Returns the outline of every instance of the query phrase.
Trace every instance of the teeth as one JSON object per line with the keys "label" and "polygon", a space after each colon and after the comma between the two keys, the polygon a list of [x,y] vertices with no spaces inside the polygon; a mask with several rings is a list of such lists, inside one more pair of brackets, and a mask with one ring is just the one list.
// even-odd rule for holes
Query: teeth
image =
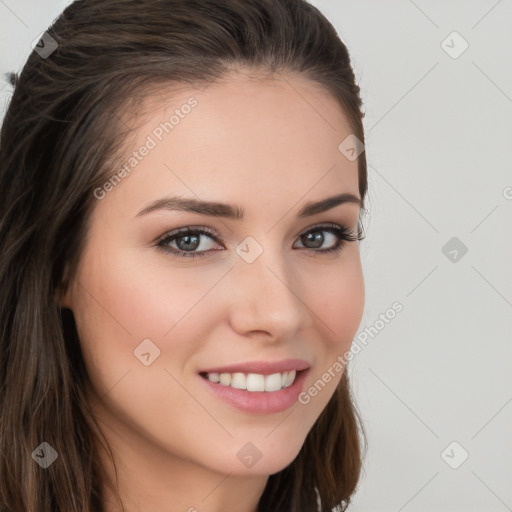
{"label": "teeth", "polygon": [[231,374],[226,373],[222,373],[221,375],[220,373],[220,381],[219,379],[220,384],[221,384],[225,386],[229,386],[231,382]]}
{"label": "teeth", "polygon": [[260,374],[247,374],[246,389],[251,392],[261,392],[265,391],[265,381],[266,377]]}
{"label": "teeth", "polygon": [[294,381],[296,376],[296,371],[294,370],[290,371],[292,372],[288,372],[287,378],[286,382],[285,387],[289,387]]}
{"label": "teeth", "polygon": [[207,374],[207,378],[212,382],[226,386],[230,386],[237,389],[246,390],[250,392],[274,392],[292,385],[296,376],[296,370],[289,371],[291,372],[276,373],[271,375],[235,373],[231,374],[227,373],[215,373]]}
{"label": "teeth", "polygon": [[[241,373],[235,373],[231,375],[231,381],[230,383],[231,387],[238,389],[246,389],[246,378],[245,374]],[[230,375],[228,374],[222,374],[225,375]]]}
{"label": "teeth", "polygon": [[265,391],[269,392],[274,391],[280,390],[282,386],[282,377],[280,373],[275,373],[277,374],[268,375],[265,379]]}

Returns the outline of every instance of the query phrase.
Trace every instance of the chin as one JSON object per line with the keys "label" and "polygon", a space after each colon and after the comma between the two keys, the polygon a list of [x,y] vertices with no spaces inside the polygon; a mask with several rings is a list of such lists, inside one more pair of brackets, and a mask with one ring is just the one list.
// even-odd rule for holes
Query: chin
{"label": "chin", "polygon": [[215,469],[223,473],[241,476],[266,476],[280,472],[294,461],[301,449],[303,444],[300,442],[291,444],[289,438],[286,440],[279,439],[278,444],[266,440],[242,443],[236,442],[237,447],[231,458],[228,451],[224,452],[215,460],[214,465]]}

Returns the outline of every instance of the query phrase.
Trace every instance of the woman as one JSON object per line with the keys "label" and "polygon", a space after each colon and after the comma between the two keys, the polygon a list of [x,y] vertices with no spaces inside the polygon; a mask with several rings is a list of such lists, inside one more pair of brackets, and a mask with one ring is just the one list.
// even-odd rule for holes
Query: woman
{"label": "woman", "polygon": [[67,7],[32,52],[19,78],[1,130],[0,183],[1,446],[1,510],[10,512],[89,511],[312,512],[346,508],[359,480],[362,457],[359,433],[364,434],[351,397],[346,368],[348,349],[363,315],[364,285],[358,248],[367,184],[361,102],[346,48],[321,12],[302,0],[79,0]]}

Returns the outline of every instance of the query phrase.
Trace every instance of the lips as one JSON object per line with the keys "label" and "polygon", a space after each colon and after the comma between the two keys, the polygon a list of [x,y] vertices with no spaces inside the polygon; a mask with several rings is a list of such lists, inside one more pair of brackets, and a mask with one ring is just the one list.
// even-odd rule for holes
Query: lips
{"label": "lips", "polygon": [[274,361],[252,361],[240,363],[236,363],[225,366],[212,367],[200,370],[198,373],[202,374],[206,374],[219,373],[217,374],[227,373],[231,374],[236,373],[271,375],[271,374],[288,372],[294,370],[298,372],[299,371],[307,369],[311,366],[307,361],[300,359],[284,359],[286,360]]}
{"label": "lips", "polygon": [[[240,411],[258,415],[263,415],[281,412],[293,406],[296,402],[304,387],[306,378],[309,373],[309,367],[299,371],[292,370],[283,374],[287,376],[286,384],[282,386],[282,376],[280,372],[273,374],[262,374],[248,373],[247,378],[247,386],[252,389],[241,389],[219,381],[224,377],[235,377],[236,385],[243,384],[240,379],[246,375],[239,372],[230,373],[222,372],[222,370],[231,369],[231,367],[213,368],[211,370],[221,370],[221,373],[214,372],[208,373],[202,373],[198,376],[201,386],[205,386],[207,390],[223,402]],[[258,368],[262,371],[274,371],[270,368],[276,368],[275,364],[260,366],[251,363],[250,368]],[[281,381],[281,387],[275,381],[276,375]],[[251,378],[259,382],[259,386],[253,382],[248,382]],[[291,373],[292,380],[290,385],[287,378]],[[261,389],[261,382],[264,378],[264,389]],[[236,369],[239,370],[244,365],[237,365]]]}

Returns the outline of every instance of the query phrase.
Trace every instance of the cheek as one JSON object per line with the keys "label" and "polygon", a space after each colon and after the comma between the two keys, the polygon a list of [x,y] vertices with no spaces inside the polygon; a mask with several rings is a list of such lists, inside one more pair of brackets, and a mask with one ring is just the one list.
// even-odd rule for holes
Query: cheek
{"label": "cheek", "polygon": [[[331,351],[344,350],[349,347],[362,319],[365,297],[364,280],[359,256],[356,247],[340,264],[338,268],[332,267],[324,273],[317,273],[311,277],[311,281],[308,285],[311,302],[315,304],[314,310],[318,319],[318,325],[324,325],[325,340]],[[319,283],[322,283],[322,292],[319,292]]]}
{"label": "cheek", "polygon": [[101,298],[103,307],[128,331],[136,338],[155,336],[161,338],[180,321],[192,313],[203,297],[216,282],[215,274],[202,272],[195,272],[191,269],[183,269],[167,262],[164,256],[153,255],[142,257],[135,251],[131,250],[124,251],[118,249],[115,254],[101,254],[97,260],[105,262],[100,266],[92,262],[86,272],[86,279]]}
{"label": "cheek", "polygon": [[[322,348],[317,350],[317,359],[314,371],[309,376],[304,387],[304,391],[299,398],[300,409],[306,421],[315,421],[327,405],[346,370],[341,362],[351,345],[361,321],[364,309],[365,294],[364,281],[361,264],[357,247],[352,247],[350,251],[346,252],[340,260],[340,266],[333,266],[325,272],[317,272],[312,280],[316,281],[317,287],[312,289],[312,283],[308,283],[308,289],[317,291],[310,294],[311,300],[315,305],[314,310],[317,318],[316,327],[323,333]],[[318,293],[318,286],[321,282],[323,293]]]}
{"label": "cheek", "polygon": [[[85,363],[94,391],[108,402],[109,412],[134,428],[141,429],[147,437],[154,435],[165,441],[170,432],[183,432],[189,430],[191,438],[195,432],[193,426],[204,424],[204,412],[181,385],[188,362],[211,331],[207,327],[215,320],[214,302],[205,300],[208,292],[220,278],[212,273],[174,270],[157,265],[141,265],[120,250],[115,258],[104,251],[86,259],[77,278],[81,285],[73,301],[73,307]],[[150,351],[151,364],[146,366],[137,356],[141,342],[150,339],[158,349],[146,343],[144,352]],[[192,438],[188,444],[181,441],[172,449],[178,453],[194,443]],[[176,419],[176,410],[180,410],[180,418]]]}
{"label": "cheek", "polygon": [[223,271],[199,272],[189,268],[171,268],[164,258],[137,258],[136,251],[123,251],[109,252],[106,248],[88,257],[78,276],[81,287],[73,308],[80,336],[85,342],[85,351],[89,351],[89,358],[94,360],[93,366],[109,367],[109,381],[115,377],[112,367],[119,373],[139,362],[135,358],[134,351],[144,339],[150,339],[161,352],[155,364],[177,367],[180,362],[185,362],[203,341],[205,329],[216,315],[214,305],[206,296],[222,277]]}

